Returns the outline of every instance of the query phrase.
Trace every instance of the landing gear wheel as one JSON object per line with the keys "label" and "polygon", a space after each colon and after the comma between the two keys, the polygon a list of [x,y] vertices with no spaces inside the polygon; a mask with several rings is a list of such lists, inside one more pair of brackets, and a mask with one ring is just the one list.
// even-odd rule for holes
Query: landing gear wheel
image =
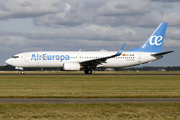
{"label": "landing gear wheel", "polygon": [[21,74],[24,74],[24,71],[21,71]]}
{"label": "landing gear wheel", "polygon": [[85,69],[84,72],[86,74],[92,74],[92,70],[90,69]]}

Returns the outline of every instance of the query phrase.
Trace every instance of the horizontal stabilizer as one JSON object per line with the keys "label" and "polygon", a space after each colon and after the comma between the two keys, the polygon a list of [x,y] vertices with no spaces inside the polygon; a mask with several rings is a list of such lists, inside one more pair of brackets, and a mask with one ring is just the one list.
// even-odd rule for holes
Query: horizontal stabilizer
{"label": "horizontal stabilizer", "polygon": [[175,51],[166,51],[168,52],[163,52],[159,53],[151,54],[153,56],[157,56],[164,55]]}

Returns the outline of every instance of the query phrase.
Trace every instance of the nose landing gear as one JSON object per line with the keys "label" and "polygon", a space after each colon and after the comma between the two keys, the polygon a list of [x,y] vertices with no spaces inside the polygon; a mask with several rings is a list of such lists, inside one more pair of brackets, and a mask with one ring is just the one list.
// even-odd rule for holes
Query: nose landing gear
{"label": "nose landing gear", "polygon": [[22,69],[21,74],[24,74],[24,71]]}

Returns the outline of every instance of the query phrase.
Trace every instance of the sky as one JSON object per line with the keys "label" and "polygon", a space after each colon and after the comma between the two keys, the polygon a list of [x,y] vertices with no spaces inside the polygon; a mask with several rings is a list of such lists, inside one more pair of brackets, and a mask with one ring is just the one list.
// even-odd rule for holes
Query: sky
{"label": "sky", "polygon": [[0,5],[0,65],[5,65],[5,60],[11,57],[15,54],[23,52],[36,51],[77,51],[81,49],[83,51],[98,51],[102,49],[110,51],[118,51],[125,42],[126,44],[125,51],[142,46],[149,37],[161,22],[168,22],[168,26],[162,50],[162,52],[172,50],[176,51],[166,55],[161,59],[145,65],[143,66],[180,66],[179,57],[180,59],[180,9],[180,0],[1,0]]}

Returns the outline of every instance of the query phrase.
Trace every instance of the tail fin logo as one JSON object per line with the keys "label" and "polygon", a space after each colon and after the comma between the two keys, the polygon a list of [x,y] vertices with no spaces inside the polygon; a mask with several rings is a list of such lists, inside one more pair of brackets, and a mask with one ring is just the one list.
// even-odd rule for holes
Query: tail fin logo
{"label": "tail fin logo", "polygon": [[149,41],[149,44],[152,45],[157,45],[158,46],[162,44],[163,37],[161,36],[155,36],[155,35],[151,37]]}

